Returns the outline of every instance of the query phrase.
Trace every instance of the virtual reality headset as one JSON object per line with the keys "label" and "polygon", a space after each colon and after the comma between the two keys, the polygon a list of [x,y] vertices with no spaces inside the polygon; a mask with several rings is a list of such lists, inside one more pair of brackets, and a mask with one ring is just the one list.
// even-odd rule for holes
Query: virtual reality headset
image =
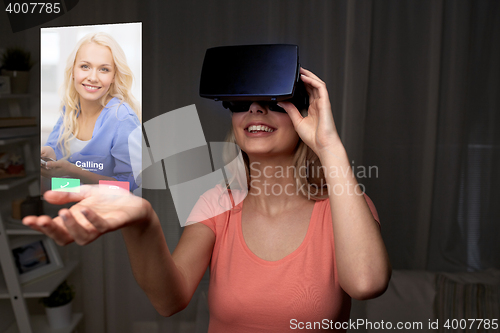
{"label": "virtual reality headset", "polygon": [[207,50],[204,59],[200,82],[200,96],[218,101],[223,101],[223,106],[234,112],[241,112],[248,111],[252,102],[258,102],[273,111],[286,112],[282,108],[275,104],[280,101],[290,101],[300,110],[307,108],[309,104],[308,94],[303,83],[300,79],[299,46],[286,44],[267,44],[265,45],[249,45],[214,47]]}

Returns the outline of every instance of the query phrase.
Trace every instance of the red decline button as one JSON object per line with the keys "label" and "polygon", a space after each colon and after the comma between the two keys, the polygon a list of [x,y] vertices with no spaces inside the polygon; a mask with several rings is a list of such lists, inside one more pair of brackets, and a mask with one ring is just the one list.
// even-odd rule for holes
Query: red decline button
{"label": "red decline button", "polygon": [[104,185],[108,187],[110,189],[117,189],[121,188],[127,191],[131,190],[130,189],[130,185],[129,182],[121,181],[113,181],[103,180],[99,180],[99,184],[100,186]]}

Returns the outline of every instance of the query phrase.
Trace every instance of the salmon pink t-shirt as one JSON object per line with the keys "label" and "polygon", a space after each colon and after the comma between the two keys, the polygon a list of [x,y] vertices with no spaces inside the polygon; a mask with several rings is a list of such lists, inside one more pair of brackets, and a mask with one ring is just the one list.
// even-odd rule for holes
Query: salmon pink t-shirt
{"label": "salmon pink t-shirt", "polygon": [[[297,249],[285,257],[277,261],[264,260],[255,255],[247,246],[243,236],[241,222],[242,200],[234,200],[240,203],[230,210],[220,213],[225,190],[220,185],[201,196],[187,221],[200,221],[214,232],[216,238],[210,265],[210,278],[208,300],[210,316],[209,333],[232,332],[244,333],[267,332],[274,333],[295,331],[309,324],[309,332],[330,330],[335,327],[335,322],[345,322],[349,320],[351,299],[341,288],[338,282],[335,254],[332,221],[329,200],[316,201],[305,238]],[[376,209],[370,199],[364,195],[374,217],[378,221]]]}

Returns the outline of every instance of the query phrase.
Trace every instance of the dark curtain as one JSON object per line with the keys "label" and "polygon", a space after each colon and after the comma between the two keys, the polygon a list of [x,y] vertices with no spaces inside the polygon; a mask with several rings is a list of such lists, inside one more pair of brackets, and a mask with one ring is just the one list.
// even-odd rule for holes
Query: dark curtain
{"label": "dark curtain", "polygon": [[500,3],[493,1],[375,1],[373,7],[372,40],[363,162],[368,165],[379,165],[380,178],[367,180],[367,188],[375,196],[383,221],[383,233],[394,267],[406,269],[428,269],[438,271],[465,271],[500,267],[499,226],[499,196],[495,189],[499,182],[498,168],[500,157],[499,145],[500,41]]}
{"label": "dark curtain", "polygon": [[461,271],[472,271],[493,268],[500,268],[500,196],[496,188],[500,183],[500,79],[500,3],[496,1],[477,1],[458,3],[454,1],[448,1],[444,19],[443,44],[437,141],[436,146],[436,170],[434,181],[432,220],[427,267],[432,270]]}

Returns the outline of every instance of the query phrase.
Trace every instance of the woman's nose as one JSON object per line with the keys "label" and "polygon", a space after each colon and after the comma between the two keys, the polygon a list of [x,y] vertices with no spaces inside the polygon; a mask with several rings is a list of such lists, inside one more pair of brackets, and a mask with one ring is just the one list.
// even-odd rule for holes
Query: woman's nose
{"label": "woman's nose", "polygon": [[93,82],[97,81],[97,74],[96,70],[91,70],[89,73],[89,75],[87,77],[88,80]]}
{"label": "woman's nose", "polygon": [[260,113],[267,114],[267,108],[262,105],[261,104],[257,102],[253,102],[250,106],[249,111],[251,113]]}

